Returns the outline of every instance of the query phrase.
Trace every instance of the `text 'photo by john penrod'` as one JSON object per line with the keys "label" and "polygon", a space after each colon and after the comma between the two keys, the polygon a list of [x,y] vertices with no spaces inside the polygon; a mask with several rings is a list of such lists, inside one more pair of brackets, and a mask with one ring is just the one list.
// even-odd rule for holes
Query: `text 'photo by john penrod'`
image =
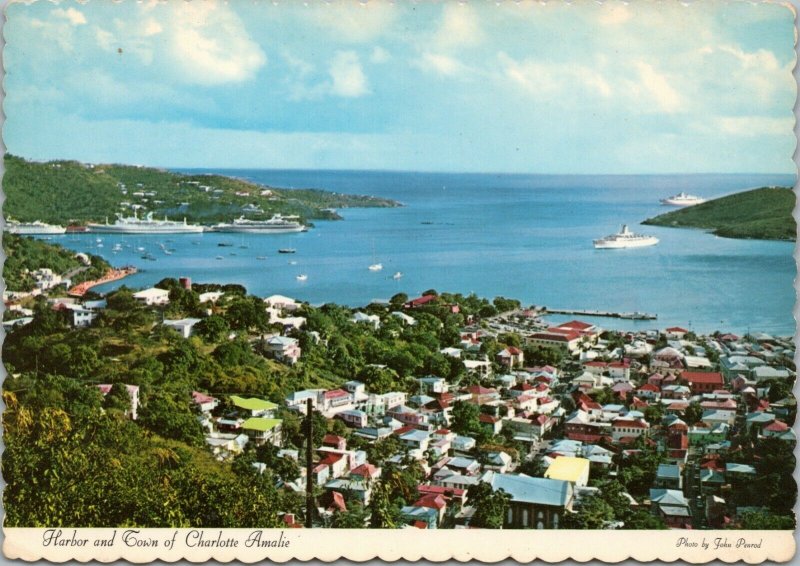
{"label": "text 'photo by john penrod'", "polygon": [[[769,532],[795,530],[795,264],[794,12],[787,5],[743,2],[382,2],[14,2],[6,8],[4,196],[3,493],[7,538],[36,529],[37,552],[83,536],[82,529],[107,529],[108,547],[146,539],[148,529],[169,529],[166,538],[186,548],[259,539],[293,552],[325,529],[366,529],[361,536],[442,536],[444,531],[496,532],[494,551],[568,529],[572,543],[556,547],[577,557],[584,532],[673,531],[668,547],[713,557],[776,552]],[[353,536],[341,530],[343,553],[361,551]]]}

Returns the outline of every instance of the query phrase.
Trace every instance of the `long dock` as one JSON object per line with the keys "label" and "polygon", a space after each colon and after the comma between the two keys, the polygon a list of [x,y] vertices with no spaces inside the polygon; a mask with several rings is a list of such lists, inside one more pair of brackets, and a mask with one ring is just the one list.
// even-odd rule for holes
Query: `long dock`
{"label": "long dock", "polygon": [[115,281],[136,273],[137,271],[136,267],[130,266],[119,269],[109,269],[102,278],[83,282],[69,289],[68,294],[72,296],[81,297],[91,288],[108,282]]}
{"label": "long dock", "polygon": [[656,320],[658,315],[641,312],[620,312],[593,310],[573,309],[554,309],[543,307],[541,313],[542,315],[551,314],[560,314],[584,316],[606,317],[636,320]]}

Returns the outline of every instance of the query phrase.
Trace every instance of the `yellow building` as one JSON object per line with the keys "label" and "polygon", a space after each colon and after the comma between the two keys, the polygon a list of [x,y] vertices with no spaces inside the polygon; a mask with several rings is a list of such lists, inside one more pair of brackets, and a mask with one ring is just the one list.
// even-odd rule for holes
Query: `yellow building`
{"label": "yellow building", "polygon": [[545,473],[544,477],[547,478],[561,480],[570,482],[573,486],[582,487],[588,485],[590,466],[590,461],[584,458],[557,456]]}

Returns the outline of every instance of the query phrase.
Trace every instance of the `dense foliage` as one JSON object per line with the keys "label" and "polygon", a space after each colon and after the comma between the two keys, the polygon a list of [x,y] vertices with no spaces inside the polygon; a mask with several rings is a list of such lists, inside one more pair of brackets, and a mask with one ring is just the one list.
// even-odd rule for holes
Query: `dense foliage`
{"label": "dense foliage", "polygon": [[792,215],[795,204],[795,196],[792,189],[772,187],[755,189],[712,200],[701,204],[674,211],[646,220],[643,224],[673,227],[690,227],[707,229],[719,236],[734,238],[790,240],[796,240],[796,223]]}
{"label": "dense foliage", "polygon": [[123,165],[88,165],[73,161],[32,162],[6,154],[3,183],[6,199],[4,206],[6,217],[22,221],[38,220],[60,224],[102,221],[124,211],[121,202],[140,204],[157,215],[167,215],[199,222],[229,221],[242,213],[242,207],[252,205],[262,210],[261,217],[269,217],[274,213],[295,214],[307,219],[336,219],[340,217],[331,209],[347,207],[380,207],[397,206],[397,202],[370,196],[347,195],[316,190],[295,190],[270,188],[240,179],[204,174],[184,175],[160,169]]}
{"label": "dense foliage", "polygon": [[203,449],[198,449],[148,433],[114,409],[102,410],[102,399],[97,389],[85,387],[64,377],[45,376],[32,385],[39,394],[6,392],[3,474],[7,484],[4,491],[5,522],[6,526],[43,527],[70,526],[93,527],[131,526],[164,527],[214,526],[219,527],[278,527],[277,511],[281,505],[281,497],[275,489],[270,475],[233,474],[229,466],[218,462]]}
{"label": "dense foliage", "polygon": [[75,253],[57,245],[33,238],[5,233],[3,237],[3,247],[6,257],[3,269],[3,276],[8,291],[29,291],[33,289],[35,282],[28,272],[43,268],[49,268],[55,273],[61,275],[70,273],[72,283],[76,284],[86,280],[99,278],[111,267],[106,261],[97,256],[90,256],[91,266],[85,266],[75,257]]}

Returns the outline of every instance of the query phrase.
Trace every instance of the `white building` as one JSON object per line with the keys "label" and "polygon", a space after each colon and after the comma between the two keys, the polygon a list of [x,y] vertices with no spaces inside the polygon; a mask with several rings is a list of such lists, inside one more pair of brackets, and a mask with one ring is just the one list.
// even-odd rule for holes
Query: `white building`
{"label": "white building", "polygon": [[142,303],[148,306],[157,305],[165,305],[169,303],[169,291],[153,287],[138,292],[133,294],[133,298]]}
{"label": "white building", "polygon": [[268,351],[277,359],[285,362],[291,365],[295,364],[299,359],[301,355],[301,349],[299,345],[298,340],[290,337],[280,336],[274,336],[266,340],[266,346]]}
{"label": "white building", "polygon": [[183,318],[185,319],[171,320],[164,320],[163,325],[174,329],[185,339],[189,338],[193,334],[195,325],[201,320],[197,318]]}

